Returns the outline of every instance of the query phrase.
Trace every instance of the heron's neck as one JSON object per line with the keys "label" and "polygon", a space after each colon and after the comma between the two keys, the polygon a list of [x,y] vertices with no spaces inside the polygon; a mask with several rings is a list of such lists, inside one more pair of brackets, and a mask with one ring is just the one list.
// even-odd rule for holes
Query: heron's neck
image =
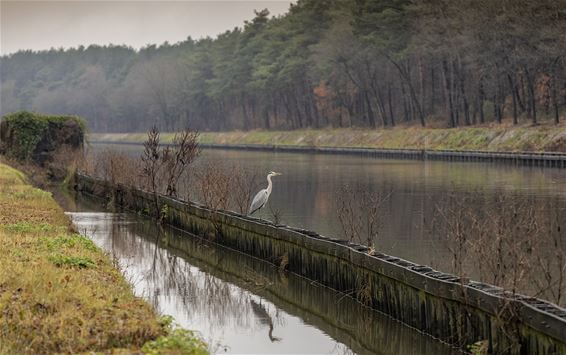
{"label": "heron's neck", "polygon": [[268,185],[267,190],[268,194],[270,194],[272,190],[272,184],[271,175],[268,175],[267,177]]}

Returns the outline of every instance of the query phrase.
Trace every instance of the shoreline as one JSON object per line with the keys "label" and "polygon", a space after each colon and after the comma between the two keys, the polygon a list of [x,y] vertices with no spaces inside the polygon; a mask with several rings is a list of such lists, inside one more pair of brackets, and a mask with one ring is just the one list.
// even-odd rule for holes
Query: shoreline
{"label": "shoreline", "polygon": [[[206,145],[248,145],[281,146],[311,148],[390,149],[411,150],[476,152],[519,152],[534,153],[549,152],[566,154],[566,126],[554,126],[542,125],[534,127],[519,126],[501,127],[471,127],[450,129],[436,128],[421,128],[415,127],[374,130],[370,129],[312,129],[288,131],[266,131],[200,132],[200,143]],[[89,142],[144,142],[147,133],[92,133],[88,135]],[[175,133],[161,133],[161,142],[171,143]]]}
{"label": "shoreline", "polygon": [[[542,152],[512,152],[478,151],[433,150],[415,149],[372,148],[330,147],[287,146],[277,145],[247,144],[216,144],[200,143],[200,148],[213,149],[278,152],[291,153],[316,154],[351,155],[384,159],[396,159],[430,161],[447,161],[509,164],[519,166],[558,168],[566,168],[566,153]],[[112,141],[96,140],[89,143],[96,145],[113,145],[142,146],[143,142],[127,141]],[[164,142],[160,145],[169,146],[173,144]]]}
{"label": "shoreline", "polygon": [[[167,317],[160,317],[148,302],[134,295],[132,288],[108,256],[89,239],[77,233],[68,218],[49,192],[31,186],[23,173],[0,162],[0,243],[6,252],[0,255],[0,307],[2,326],[0,333],[0,353],[59,352],[85,352],[142,351],[146,348],[154,349],[167,338],[178,336]],[[191,332],[183,331],[185,336]]]}

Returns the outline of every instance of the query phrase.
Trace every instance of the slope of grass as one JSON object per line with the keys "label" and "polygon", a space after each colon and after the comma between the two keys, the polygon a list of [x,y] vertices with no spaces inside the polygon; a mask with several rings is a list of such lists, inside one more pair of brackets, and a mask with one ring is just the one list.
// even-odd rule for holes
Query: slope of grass
{"label": "slope of grass", "polygon": [[[49,353],[109,352],[120,349],[121,354],[137,351],[145,345],[170,336],[176,339],[178,335],[169,331],[169,326],[160,320],[149,304],[133,295],[131,287],[112,263],[110,259],[87,238],[76,234],[72,229],[67,218],[48,192],[37,189],[27,184],[22,173],[0,163],[0,260],[0,354]],[[188,333],[196,350],[205,353],[207,347],[199,340]],[[151,353],[157,353],[153,345]]]}
{"label": "slope of grass", "polygon": [[[453,129],[409,127],[373,130],[369,129],[330,129],[283,131],[213,132],[207,132],[201,133],[200,142],[214,144],[256,144],[324,147],[352,147],[448,150],[525,151],[545,151],[566,152],[566,126],[543,125],[534,127],[494,126],[461,128]],[[89,134],[89,140],[143,142],[146,136],[142,133],[110,134]],[[162,142],[171,142],[174,134],[170,133],[162,133]]]}

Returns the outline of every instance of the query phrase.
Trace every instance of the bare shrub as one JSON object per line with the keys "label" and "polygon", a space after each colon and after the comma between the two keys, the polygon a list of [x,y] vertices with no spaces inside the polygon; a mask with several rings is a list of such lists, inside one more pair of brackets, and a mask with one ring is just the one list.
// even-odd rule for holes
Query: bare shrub
{"label": "bare shrub", "polygon": [[110,150],[106,150],[92,156],[95,161],[93,168],[94,168],[94,175],[114,184],[118,183],[129,186],[136,186],[140,183],[139,179],[141,170],[139,159],[136,158],[126,153]]}
{"label": "bare shrub", "polygon": [[72,147],[68,145],[62,145],[56,149],[53,153],[51,161],[47,165],[48,174],[51,179],[55,181],[62,180],[74,174],[84,160],[84,153],[82,149]]}
{"label": "bare shrub", "polygon": [[142,167],[141,171],[146,181],[146,186],[154,196],[155,209],[159,212],[157,194],[163,191],[159,188],[165,186],[164,192],[169,196],[178,197],[178,184],[182,176],[186,174],[188,168],[194,161],[200,152],[197,140],[198,138],[198,132],[191,131],[187,129],[175,135],[172,147],[161,148],[160,143],[160,134],[158,129],[154,126],[148,133],[147,139],[144,143],[144,150],[141,157]]}
{"label": "bare shrub", "polygon": [[141,162],[138,158],[126,153],[112,150],[104,150],[100,152],[87,151],[77,162],[77,171],[87,175],[95,177],[114,184],[120,184],[133,187],[143,187],[144,183],[141,178]]}
{"label": "bare shrub", "polygon": [[189,178],[194,179],[197,192],[196,198],[206,206],[214,210],[224,210],[231,209],[242,214],[246,214],[254,194],[257,189],[257,174],[249,172],[237,165],[232,165],[224,166],[213,163],[204,163],[194,170],[194,176]]}
{"label": "bare shrub", "polygon": [[442,201],[438,203],[434,206],[435,212],[432,224],[432,231],[441,238],[443,245],[448,251],[450,255],[451,267],[451,272],[463,278],[469,275],[465,266],[469,258],[470,244],[476,233],[484,230],[477,225],[483,219],[474,212],[469,206],[473,205],[473,193],[469,194],[447,194]]}
{"label": "bare shrub", "polygon": [[98,163],[97,154],[91,151],[87,150],[84,154],[82,159],[78,161],[77,171],[84,174],[91,176],[97,176],[97,169]]}
{"label": "bare shrub", "polygon": [[156,126],[151,127],[153,128],[148,133],[147,140],[143,143],[144,149],[141,157],[142,165],[142,173],[146,180],[147,186],[154,195],[155,197],[155,205],[157,212],[159,208],[157,201],[157,193],[159,174],[162,166],[161,161],[161,157],[162,153],[160,147],[160,133]]}
{"label": "bare shrub", "polygon": [[[514,348],[518,346],[518,329],[515,324],[519,316],[513,296],[527,278],[532,264],[531,256],[537,245],[538,225],[534,211],[529,204],[522,200],[500,194],[488,198],[480,207],[475,193],[461,194],[447,194],[440,204],[435,205],[436,216],[434,222],[436,226],[435,231],[441,235],[446,247],[450,252],[452,271],[459,276],[462,283],[477,267],[481,280],[501,287],[509,292],[503,298],[495,314],[497,327],[506,339],[505,344],[497,344],[498,350]],[[462,321],[467,321],[468,314],[460,314]]]}
{"label": "bare shrub", "polygon": [[195,179],[199,194],[199,200],[207,207],[213,210],[227,210],[229,205],[231,196],[231,184],[232,176],[229,169],[227,169],[212,163],[208,163],[201,166],[199,170],[195,172]]}
{"label": "bare shrub", "polygon": [[566,234],[561,226],[560,211],[549,208],[550,214],[538,211],[548,217],[547,222],[543,224],[545,232],[540,235],[541,239],[540,243],[547,247],[536,254],[535,266],[533,269],[536,274],[531,278],[536,290],[535,296],[544,298],[562,306],[566,306]]}
{"label": "bare shrub", "polygon": [[250,205],[258,185],[258,175],[250,172],[238,166],[234,165],[231,170],[232,179],[231,180],[232,199],[234,208],[241,214],[247,214]]}
{"label": "bare shrub", "polygon": [[279,225],[281,222],[281,217],[282,213],[281,213],[280,209],[275,208],[275,210],[270,204],[268,205],[270,214],[272,221],[275,225]]}
{"label": "bare shrub", "polygon": [[477,237],[472,240],[471,247],[477,257],[483,261],[479,265],[480,272],[486,281],[516,293],[529,276],[533,265],[533,256],[541,241],[540,236],[544,233],[538,220],[536,212],[532,205],[524,200],[515,198],[511,196],[496,195],[487,207],[487,212],[482,221],[476,223]]}
{"label": "bare shrub", "polygon": [[543,297],[558,304],[564,301],[566,266],[566,248],[558,214],[552,216],[548,214],[549,208],[541,208],[533,199],[529,200],[518,196],[499,194],[489,198],[480,206],[472,193],[463,197],[459,195],[449,195],[436,206],[435,232],[442,236],[445,247],[450,251],[453,272],[462,277],[479,272],[476,276],[482,281],[501,287],[512,294],[521,293],[538,297]]}
{"label": "bare shrub", "polygon": [[200,152],[199,146],[197,140],[200,133],[186,129],[185,130],[175,135],[172,148],[167,148],[163,150],[162,159],[165,166],[164,168],[166,187],[166,194],[169,196],[177,197],[178,182],[182,175],[186,173],[187,168],[191,165]]}
{"label": "bare shrub", "polygon": [[389,199],[391,193],[385,194],[378,192],[370,192],[352,189],[351,187],[345,185],[339,191],[337,200],[338,210],[338,218],[342,228],[344,235],[348,241],[355,242],[366,245],[373,251],[374,247],[374,242],[377,240],[382,224],[383,213],[382,208],[383,203]]}

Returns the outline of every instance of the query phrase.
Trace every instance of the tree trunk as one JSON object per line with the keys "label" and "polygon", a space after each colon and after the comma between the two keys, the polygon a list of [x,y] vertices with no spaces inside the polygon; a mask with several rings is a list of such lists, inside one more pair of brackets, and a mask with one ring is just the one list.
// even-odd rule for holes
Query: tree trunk
{"label": "tree trunk", "polygon": [[449,122],[449,126],[453,128],[456,127],[454,112],[453,97],[452,98],[451,86],[452,86],[450,81],[449,74],[448,64],[445,58],[442,63],[443,69],[443,73],[445,84],[445,90],[448,104]]}
{"label": "tree trunk", "polygon": [[364,98],[367,110],[368,118],[369,123],[372,128],[376,128],[376,122],[375,117],[371,104],[368,93],[367,91],[364,91]]}
{"label": "tree trunk", "polygon": [[460,61],[459,75],[460,79],[460,91],[463,104],[464,115],[465,119],[465,123],[468,127],[470,124],[470,119],[469,106],[465,91],[465,81],[463,65],[462,65]]}
{"label": "tree trunk", "polygon": [[485,97],[485,93],[483,83],[483,78],[481,78],[480,81],[479,86],[478,101],[478,109],[480,117],[480,122],[481,124],[485,123],[484,105]]}
{"label": "tree trunk", "polygon": [[241,105],[242,109],[243,125],[243,130],[246,131],[249,129],[249,123],[248,114],[245,102],[243,100]]}
{"label": "tree trunk", "polygon": [[557,90],[557,85],[558,81],[556,75],[553,77],[552,88],[552,98],[554,110],[554,122],[555,124],[559,124],[560,120],[559,109],[558,97]]}
{"label": "tree trunk", "polygon": [[[526,109],[523,98],[522,99],[520,92],[522,91],[524,94],[524,86],[522,76],[520,79],[520,84],[516,79],[515,82],[515,94],[517,101],[518,107],[521,113],[526,111]],[[521,91],[518,89],[521,88]]]}
{"label": "tree trunk", "polygon": [[422,127],[425,127],[425,123],[424,114],[415,92],[414,87],[412,84],[409,71],[402,68],[398,63],[388,56],[387,55],[387,59],[397,68],[400,75],[401,79],[405,81],[409,90],[410,97],[413,105],[416,110],[418,116]]}
{"label": "tree trunk", "polygon": [[423,116],[426,116],[426,107],[425,105],[426,99],[425,82],[424,65],[422,61],[422,57],[420,55],[419,57],[419,84],[420,82],[419,89],[419,101],[421,104],[421,108],[423,112]]}
{"label": "tree trunk", "polygon": [[513,125],[517,125],[518,123],[518,117],[517,102],[516,87],[515,82],[511,74],[507,75],[512,94],[513,114]]}
{"label": "tree trunk", "polygon": [[371,89],[372,87],[372,93],[376,102],[380,115],[383,127],[387,126],[387,117],[384,103],[382,98],[381,91],[378,87],[376,87],[375,81],[372,80]]}
{"label": "tree trunk", "polygon": [[528,69],[525,69],[525,72],[527,80],[527,88],[529,92],[529,97],[531,112],[532,123],[533,125],[537,125],[537,123],[536,100],[534,84],[534,79],[529,72]]}
{"label": "tree trunk", "polygon": [[409,109],[407,105],[406,94],[405,88],[403,83],[401,83],[401,87],[403,102],[403,108],[404,120],[405,122],[409,122]]}
{"label": "tree trunk", "polygon": [[393,111],[392,100],[392,96],[391,83],[389,83],[388,88],[388,104],[390,120],[391,126],[394,127],[395,125],[395,120]]}
{"label": "tree trunk", "polygon": [[499,106],[499,102],[497,93],[496,93],[493,98],[494,106],[494,117],[499,125],[501,122],[501,118]]}
{"label": "tree trunk", "polygon": [[453,103],[454,117],[455,127],[460,126],[460,118],[459,120],[460,114],[460,93],[458,89],[457,64],[456,60],[452,60],[452,65],[450,65],[451,90],[453,97]]}
{"label": "tree trunk", "polygon": [[435,92],[435,74],[434,67],[431,67],[431,89],[430,108],[430,113],[434,113],[435,107],[435,101],[436,97]]}

